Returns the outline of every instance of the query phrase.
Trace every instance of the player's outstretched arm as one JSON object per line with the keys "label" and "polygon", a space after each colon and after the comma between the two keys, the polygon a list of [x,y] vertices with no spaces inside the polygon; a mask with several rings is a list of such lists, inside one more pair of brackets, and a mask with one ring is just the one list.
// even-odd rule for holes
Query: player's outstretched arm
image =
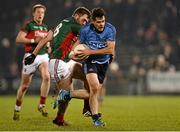
{"label": "player's outstretched arm", "polygon": [[33,54],[36,56],[39,52],[44,46],[45,45],[50,41],[53,39],[53,32],[50,30],[45,38],[41,39],[36,48],[34,49]]}

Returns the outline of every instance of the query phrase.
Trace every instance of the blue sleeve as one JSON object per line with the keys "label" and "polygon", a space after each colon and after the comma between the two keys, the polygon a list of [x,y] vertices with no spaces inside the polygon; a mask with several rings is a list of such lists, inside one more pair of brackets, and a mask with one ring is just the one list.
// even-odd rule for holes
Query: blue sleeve
{"label": "blue sleeve", "polygon": [[107,40],[111,41],[115,41],[116,37],[116,31],[115,27],[111,27],[110,29],[109,27]]}
{"label": "blue sleeve", "polygon": [[85,36],[86,34],[84,28],[81,28],[80,32],[80,36],[79,37],[80,43],[83,43],[81,44],[85,43],[85,39],[86,41]]}

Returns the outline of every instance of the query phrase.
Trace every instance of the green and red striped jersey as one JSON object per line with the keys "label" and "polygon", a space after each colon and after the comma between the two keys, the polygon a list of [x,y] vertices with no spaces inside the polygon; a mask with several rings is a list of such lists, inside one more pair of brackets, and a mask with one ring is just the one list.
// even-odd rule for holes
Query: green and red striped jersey
{"label": "green and red striped jersey", "polygon": [[54,35],[52,43],[52,51],[50,57],[52,59],[60,59],[66,61],[70,60],[69,59],[69,54],[75,41],[77,40],[77,37],[79,33],[81,26],[81,25],[77,23],[73,17],[72,17],[65,19],[59,23],[57,27],[56,27],[54,31]]}
{"label": "green and red striped jersey", "polygon": [[[36,37],[40,37],[44,38],[47,34],[48,33],[48,29],[47,25],[43,24],[42,25],[38,25],[35,21],[31,20],[33,21],[29,21],[25,23],[21,29],[21,31],[23,31],[27,33],[26,38],[31,39],[35,39]],[[26,53],[30,53],[33,52],[34,48],[35,49],[37,45],[37,43],[28,43],[30,44],[26,44],[25,47],[25,51]],[[40,50],[39,54],[42,54],[46,53],[46,46],[45,46]]]}

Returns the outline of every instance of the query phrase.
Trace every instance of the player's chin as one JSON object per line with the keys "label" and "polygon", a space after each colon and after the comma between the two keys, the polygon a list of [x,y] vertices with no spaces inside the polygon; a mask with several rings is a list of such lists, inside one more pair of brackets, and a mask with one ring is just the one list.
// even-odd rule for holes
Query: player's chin
{"label": "player's chin", "polygon": [[105,29],[103,28],[98,28],[98,31],[101,32]]}
{"label": "player's chin", "polygon": [[40,17],[39,16],[38,21],[43,21],[43,19],[44,18]]}

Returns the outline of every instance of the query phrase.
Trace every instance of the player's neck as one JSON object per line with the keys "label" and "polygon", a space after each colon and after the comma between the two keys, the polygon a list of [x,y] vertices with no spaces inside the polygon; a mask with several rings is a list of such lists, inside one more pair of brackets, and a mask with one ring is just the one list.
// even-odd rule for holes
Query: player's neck
{"label": "player's neck", "polygon": [[97,30],[93,24],[91,24],[91,29],[98,33],[102,33],[104,30],[103,28],[103,31],[101,31]]}
{"label": "player's neck", "polygon": [[42,25],[42,21],[33,20],[39,25]]}

